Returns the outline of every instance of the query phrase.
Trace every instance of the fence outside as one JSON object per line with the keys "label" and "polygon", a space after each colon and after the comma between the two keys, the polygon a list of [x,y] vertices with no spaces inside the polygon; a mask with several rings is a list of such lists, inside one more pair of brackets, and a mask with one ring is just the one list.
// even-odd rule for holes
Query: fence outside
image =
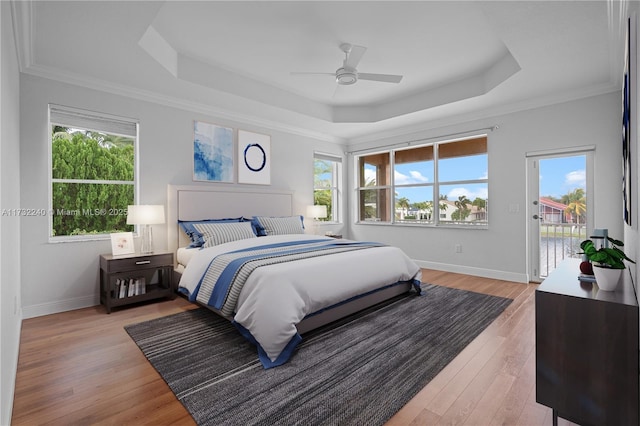
{"label": "fence outside", "polygon": [[542,222],[540,226],[540,277],[543,278],[548,276],[550,272],[554,270],[561,261],[567,258],[576,258],[580,257],[580,242],[586,239],[586,224],[566,224],[546,223]]}

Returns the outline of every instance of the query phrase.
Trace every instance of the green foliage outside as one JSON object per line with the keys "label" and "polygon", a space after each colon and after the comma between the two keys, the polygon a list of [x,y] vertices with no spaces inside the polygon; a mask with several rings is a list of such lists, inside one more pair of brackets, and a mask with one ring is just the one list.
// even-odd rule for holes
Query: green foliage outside
{"label": "green foliage outside", "polygon": [[[127,206],[134,203],[134,139],[96,132],[52,126],[52,175],[53,181],[52,192],[53,236],[62,236],[132,231],[133,227],[126,224],[126,212]],[[56,180],[123,181],[127,183],[113,183],[55,182]]]}
{"label": "green foliage outside", "polygon": [[[364,190],[362,193],[364,205],[364,219],[370,219],[379,217],[378,210],[378,199],[381,190],[372,189],[370,190]],[[365,182],[365,187],[374,187],[376,183],[375,179],[367,179]]]}
{"label": "green foliage outside", "polygon": [[[333,221],[332,214],[332,189],[333,167],[332,162],[325,160],[320,160],[316,159],[314,162],[314,205],[325,205],[327,209],[327,218],[320,218],[319,221]],[[326,189],[320,189],[322,188],[328,188]]]}
{"label": "green foliage outside", "polygon": [[462,221],[466,220],[469,215],[470,215],[471,211],[467,206],[472,203],[465,195],[458,196],[458,200],[454,201],[454,205],[456,206],[456,211],[451,214],[451,219],[457,221]]}

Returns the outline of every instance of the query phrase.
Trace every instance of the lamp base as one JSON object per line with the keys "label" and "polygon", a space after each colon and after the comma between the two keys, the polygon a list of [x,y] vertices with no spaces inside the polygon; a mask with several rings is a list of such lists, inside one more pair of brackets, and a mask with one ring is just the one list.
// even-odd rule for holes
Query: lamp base
{"label": "lamp base", "polygon": [[152,229],[150,225],[142,225],[141,236],[142,236],[141,241],[141,248],[140,250],[142,254],[148,254],[153,253],[153,244]]}

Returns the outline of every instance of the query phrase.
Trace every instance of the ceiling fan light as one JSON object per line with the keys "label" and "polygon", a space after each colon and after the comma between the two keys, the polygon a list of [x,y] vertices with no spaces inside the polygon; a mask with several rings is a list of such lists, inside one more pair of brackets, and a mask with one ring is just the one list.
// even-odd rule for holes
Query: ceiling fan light
{"label": "ceiling fan light", "polygon": [[355,71],[348,70],[344,68],[339,68],[336,73],[336,82],[341,85],[350,85],[356,83],[357,79],[357,75]]}

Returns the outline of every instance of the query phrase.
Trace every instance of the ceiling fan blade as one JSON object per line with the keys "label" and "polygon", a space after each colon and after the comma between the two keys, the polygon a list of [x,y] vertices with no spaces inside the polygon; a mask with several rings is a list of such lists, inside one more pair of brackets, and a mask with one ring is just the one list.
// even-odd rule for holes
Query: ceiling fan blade
{"label": "ceiling fan blade", "polygon": [[351,45],[350,50],[347,56],[347,58],[344,62],[344,66],[356,69],[363,56],[367,49],[366,47],[355,45]]}
{"label": "ceiling fan blade", "polygon": [[290,75],[329,75],[334,77],[335,79],[335,72],[333,73],[315,72],[290,72]]}
{"label": "ceiling fan blade", "polygon": [[366,80],[382,82],[394,83],[398,83],[402,80],[403,76],[399,75],[380,74],[364,73],[358,73],[358,79],[362,80]]}

